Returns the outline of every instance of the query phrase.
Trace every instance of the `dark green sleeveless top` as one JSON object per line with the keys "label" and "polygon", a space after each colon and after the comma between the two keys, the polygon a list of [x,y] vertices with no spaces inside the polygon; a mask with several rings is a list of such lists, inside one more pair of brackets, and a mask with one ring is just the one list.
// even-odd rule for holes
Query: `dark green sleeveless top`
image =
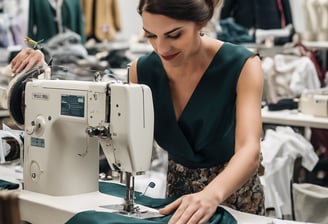
{"label": "dark green sleeveless top", "polygon": [[171,97],[169,83],[163,66],[160,59],[157,54],[153,52],[138,59],[137,69],[138,77],[138,82],[149,86],[152,92],[154,107],[154,138],[161,147],[168,152],[169,158],[189,168],[202,168],[215,166],[224,164],[231,158],[234,152],[235,139],[236,109],[236,89],[239,76],[245,62],[253,53],[242,46],[234,45],[230,43],[224,43],[215,56],[198,84],[179,119],[177,121],[175,114]]}

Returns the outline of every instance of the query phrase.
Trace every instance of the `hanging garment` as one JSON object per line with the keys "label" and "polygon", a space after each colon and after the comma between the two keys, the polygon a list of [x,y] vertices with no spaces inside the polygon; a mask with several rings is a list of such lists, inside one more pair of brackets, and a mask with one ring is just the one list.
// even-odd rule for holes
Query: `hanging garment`
{"label": "hanging garment", "polygon": [[8,21],[8,17],[5,15],[1,15],[0,13],[0,48],[6,48],[11,45],[12,45],[13,41],[12,40],[12,36],[10,34],[9,26],[7,22]]}
{"label": "hanging garment", "polygon": [[121,30],[121,22],[120,18],[119,5],[117,0],[81,0],[84,15],[85,27],[85,33],[87,38],[94,37],[99,41],[108,40],[113,40],[115,37],[117,32]]}
{"label": "hanging garment", "polygon": [[295,44],[295,47],[300,49],[299,50],[303,56],[308,56],[313,63],[315,67],[318,77],[320,81],[321,87],[323,87],[326,85],[325,80],[326,82],[325,72],[325,68],[320,64],[320,60],[317,54],[318,52],[305,46],[303,43],[299,42],[300,43]]}
{"label": "hanging garment", "polygon": [[237,44],[243,43],[254,42],[254,38],[249,33],[248,29],[236,23],[233,19],[234,18],[228,18],[226,19],[222,19],[220,20],[220,24],[221,30],[217,34],[217,39],[221,40],[222,41],[229,42]]}
{"label": "hanging garment", "polygon": [[57,16],[56,6],[53,5],[52,0],[48,1],[30,0],[29,11],[28,34],[29,37],[37,41],[43,40],[45,42],[60,32],[59,27],[62,27],[63,31],[68,29],[80,35],[81,37],[81,42],[84,43],[85,41],[84,25],[82,9],[80,0],[64,0],[61,7],[61,17],[62,24],[58,24],[56,18],[60,18]]}
{"label": "hanging garment", "polygon": [[282,28],[288,24],[292,24],[292,16],[290,7],[289,0],[225,0],[221,13],[221,19],[224,19],[230,17],[234,18],[237,23],[247,28],[266,29],[275,29]]}
{"label": "hanging garment", "polygon": [[277,126],[276,130],[268,129],[265,133],[264,139],[261,143],[261,150],[263,158],[262,163],[265,169],[264,175],[260,178],[264,186],[265,202],[265,208],[274,208],[277,218],[282,218],[286,216],[291,217],[292,215],[291,188],[291,182],[293,178],[294,164],[295,160],[300,157],[302,158],[302,166],[308,170],[311,171],[318,161],[318,157],[314,151],[312,146],[308,140],[307,140],[301,135],[293,131],[292,127],[283,127]]}
{"label": "hanging garment", "polygon": [[264,86],[265,84],[264,93],[264,97],[267,103],[277,103],[280,99],[300,97],[303,91],[307,89],[315,89],[320,88],[320,83],[316,69],[313,63],[309,57],[305,56],[301,56],[280,54],[276,54],[275,56],[271,57],[265,57],[262,61],[262,67],[264,75]]}
{"label": "hanging garment", "polygon": [[[24,46],[24,36],[26,36],[27,16],[27,10],[24,10],[27,6],[25,1],[2,0],[2,10],[3,10],[0,14],[0,47],[8,47],[14,45],[20,45]],[[8,41],[7,42],[2,41]]]}

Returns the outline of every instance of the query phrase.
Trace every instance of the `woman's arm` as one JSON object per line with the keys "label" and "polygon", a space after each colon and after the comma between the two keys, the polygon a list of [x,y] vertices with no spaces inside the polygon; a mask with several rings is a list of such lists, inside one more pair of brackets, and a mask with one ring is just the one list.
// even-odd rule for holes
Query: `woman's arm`
{"label": "woman's arm", "polygon": [[259,166],[260,154],[260,142],[262,131],[261,106],[263,82],[263,77],[260,59],[257,57],[253,57],[248,59],[242,71],[238,81],[237,90],[236,115],[236,125],[235,148],[235,152],[224,171],[217,176],[204,190],[216,196],[219,203],[221,203],[242,186],[254,173]]}

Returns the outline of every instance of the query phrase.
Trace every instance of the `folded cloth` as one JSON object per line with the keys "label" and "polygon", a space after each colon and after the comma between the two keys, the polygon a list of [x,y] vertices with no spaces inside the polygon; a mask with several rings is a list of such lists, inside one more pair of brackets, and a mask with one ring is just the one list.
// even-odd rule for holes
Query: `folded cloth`
{"label": "folded cloth", "polygon": [[[130,217],[114,213],[106,212],[88,211],[84,211],[75,215],[65,223],[68,224],[129,224],[133,223],[146,224],[166,224],[173,214],[168,215],[166,216],[148,219],[147,220]],[[158,208],[163,207],[167,204],[173,201],[176,198],[157,199],[159,198],[151,198],[141,194],[142,193],[135,192],[135,202],[142,205],[153,208]],[[236,219],[228,212],[222,207],[218,207],[216,212],[208,223],[209,224],[237,224]],[[124,185],[114,184],[116,183],[99,182],[99,191],[103,193],[108,194],[119,197],[125,197],[125,191],[126,189]]]}
{"label": "folded cloth", "polygon": [[10,190],[17,189],[19,188],[19,184],[10,182],[0,179],[0,190],[4,190],[5,189]]}

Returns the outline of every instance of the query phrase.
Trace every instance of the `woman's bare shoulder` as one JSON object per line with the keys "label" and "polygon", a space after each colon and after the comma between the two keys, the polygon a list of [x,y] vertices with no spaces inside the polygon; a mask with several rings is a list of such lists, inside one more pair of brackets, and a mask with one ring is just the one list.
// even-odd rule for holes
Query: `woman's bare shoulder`
{"label": "woman's bare shoulder", "polygon": [[130,82],[134,83],[138,83],[137,68],[137,63],[138,59],[136,59],[130,63],[129,74]]}

